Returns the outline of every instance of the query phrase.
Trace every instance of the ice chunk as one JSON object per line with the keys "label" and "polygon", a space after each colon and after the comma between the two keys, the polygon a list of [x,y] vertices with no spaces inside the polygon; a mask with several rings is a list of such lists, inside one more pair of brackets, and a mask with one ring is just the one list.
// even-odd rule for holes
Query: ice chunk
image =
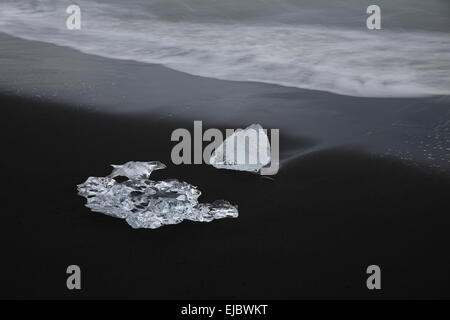
{"label": "ice chunk", "polygon": [[149,177],[153,171],[161,169],[165,169],[167,167],[159,161],[143,162],[139,162],[131,161],[121,165],[112,165],[113,169],[112,173],[108,176],[112,178],[120,176],[124,176],[130,179],[135,178],[145,177]]}
{"label": "ice chunk", "polygon": [[[114,169],[108,177],[90,177],[83,183],[78,185],[78,193],[87,199],[86,206],[93,211],[124,219],[134,228],[158,228],[164,225],[181,223],[185,219],[193,221],[209,222],[215,219],[238,216],[238,208],[226,201],[216,201],[211,204],[199,203],[198,199],[201,193],[196,187],[185,182],[174,179],[155,181],[149,179],[151,172],[158,169],[165,169],[165,165],[157,161],[150,162],[128,162],[122,165],[113,165]],[[120,176],[128,177],[127,181],[117,182],[114,178]]]}
{"label": "ice chunk", "polygon": [[245,129],[238,129],[231,135],[220,145],[216,148],[211,157],[209,163],[217,168],[253,172],[257,172],[266,165],[270,163],[270,145],[268,137],[261,125],[257,124],[253,124]]}

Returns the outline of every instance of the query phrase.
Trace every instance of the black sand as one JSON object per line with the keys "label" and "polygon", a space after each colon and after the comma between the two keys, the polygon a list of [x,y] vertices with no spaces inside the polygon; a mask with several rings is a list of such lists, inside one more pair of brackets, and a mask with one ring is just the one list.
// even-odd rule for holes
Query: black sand
{"label": "black sand", "polygon": [[[274,181],[253,175],[219,170],[204,166],[175,166],[170,164],[170,132],[177,127],[192,128],[192,122],[173,123],[140,116],[106,115],[35,100],[1,96],[0,101],[2,112],[1,123],[2,153],[1,298],[289,298],[450,298],[450,259],[448,253],[450,218],[450,180],[439,172],[369,155],[357,150],[333,149],[310,154],[283,167]],[[209,224],[188,222],[155,230],[133,230],[124,221],[91,212],[84,206],[84,199],[76,195],[76,185],[90,176],[103,176],[110,172],[109,163],[124,163],[130,160],[159,160],[169,165],[167,170],[155,172],[153,177],[158,179],[174,177],[197,185],[203,192],[202,201],[226,199],[239,205],[240,218],[215,221]],[[383,290],[375,292],[366,289],[366,267],[372,264],[381,265]],[[73,263],[82,268],[82,291],[67,291],[65,268]]]}

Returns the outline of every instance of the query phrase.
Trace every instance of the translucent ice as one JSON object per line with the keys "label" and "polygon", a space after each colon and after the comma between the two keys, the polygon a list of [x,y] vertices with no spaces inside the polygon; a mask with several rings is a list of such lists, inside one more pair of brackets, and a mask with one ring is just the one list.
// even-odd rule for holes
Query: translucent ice
{"label": "translucent ice", "polygon": [[164,164],[158,161],[144,162],[137,162],[131,161],[121,165],[112,165],[113,170],[109,177],[114,178],[114,177],[123,176],[131,179],[143,177],[149,177],[153,171],[167,168]]}
{"label": "translucent ice", "polygon": [[270,156],[270,145],[268,137],[261,125],[257,124],[253,124],[245,129],[238,129],[231,135],[220,145],[215,150],[210,159],[209,163],[217,168],[244,171],[257,172],[271,161]]}
{"label": "translucent ice", "polygon": [[[134,228],[149,228],[154,229],[166,225],[179,223],[186,219],[192,221],[209,222],[215,219],[238,216],[237,206],[233,206],[229,202],[221,200],[210,203],[199,203],[198,199],[201,193],[196,187],[185,182],[174,179],[158,181],[149,180],[152,171],[165,168],[165,165],[157,161],[151,162],[128,162],[122,165],[113,165],[113,172],[108,177],[90,177],[83,183],[78,185],[78,193],[87,199],[86,206],[93,211],[124,219]],[[127,177],[127,181],[119,182],[113,179],[120,176]]]}

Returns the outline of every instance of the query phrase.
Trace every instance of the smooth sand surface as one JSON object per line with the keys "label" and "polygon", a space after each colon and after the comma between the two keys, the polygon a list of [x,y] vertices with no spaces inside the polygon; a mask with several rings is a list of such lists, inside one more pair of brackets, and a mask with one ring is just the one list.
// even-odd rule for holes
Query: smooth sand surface
{"label": "smooth sand surface", "polygon": [[[220,170],[207,166],[175,166],[170,163],[170,151],[173,144],[168,139],[173,128],[192,126],[191,120],[173,121],[130,115],[107,114],[65,105],[3,95],[0,99],[2,114],[0,121],[2,144],[1,222],[2,282],[0,293],[2,298],[330,298],[450,298],[449,277],[450,259],[448,253],[450,218],[450,180],[440,172],[406,164],[394,159],[377,157],[357,149],[337,148],[315,152],[285,164],[273,181],[250,174]],[[201,201],[225,199],[239,205],[240,218],[219,220],[209,223],[187,222],[154,230],[133,230],[124,221],[95,213],[84,207],[84,199],[76,194],[76,185],[90,176],[108,175],[110,163],[119,164],[130,160],[160,160],[168,165],[168,169],[154,172],[153,179],[178,178],[198,186],[203,193]],[[76,264],[82,268],[83,290],[76,292],[66,290],[66,266]],[[381,292],[372,292],[366,289],[366,267],[372,264],[380,265],[383,273]],[[310,140],[285,138],[281,143],[301,149],[310,145]]]}

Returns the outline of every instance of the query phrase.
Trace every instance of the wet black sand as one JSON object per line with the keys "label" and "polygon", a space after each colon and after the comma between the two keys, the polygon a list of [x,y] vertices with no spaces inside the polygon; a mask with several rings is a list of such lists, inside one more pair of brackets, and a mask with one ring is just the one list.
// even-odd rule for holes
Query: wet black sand
{"label": "wet black sand", "polygon": [[[175,166],[170,164],[170,132],[177,127],[192,128],[192,122],[176,123],[141,116],[107,115],[36,100],[1,96],[1,193],[2,197],[0,298],[288,298],[450,298],[450,261],[448,246],[450,242],[450,179],[439,172],[404,164],[392,159],[375,157],[358,150],[334,149],[314,153],[287,164],[273,181],[254,175],[218,170],[205,166]],[[239,205],[240,218],[215,221],[209,224],[188,222],[155,230],[133,230],[124,221],[93,213],[84,207],[84,199],[76,195],[76,185],[92,175],[101,176],[110,172],[109,163],[124,163],[130,160],[160,160],[169,165],[169,169],[153,173],[156,179],[175,177],[197,185],[203,192],[202,201],[226,199]],[[73,263],[82,268],[82,291],[67,291],[65,268]],[[382,270],[382,290],[375,292],[366,289],[366,267],[372,264],[380,265]],[[284,139],[281,146],[308,144],[307,141]]]}

